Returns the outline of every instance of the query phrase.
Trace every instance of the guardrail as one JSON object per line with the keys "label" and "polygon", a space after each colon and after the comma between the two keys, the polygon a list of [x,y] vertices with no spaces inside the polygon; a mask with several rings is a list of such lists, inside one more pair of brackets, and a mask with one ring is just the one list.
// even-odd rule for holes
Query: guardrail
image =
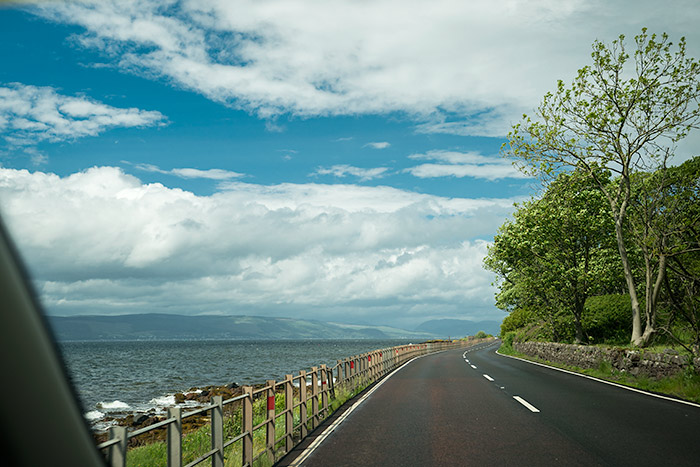
{"label": "guardrail", "polygon": [[241,395],[225,400],[220,396],[213,396],[209,405],[184,413],[180,407],[169,408],[166,419],[149,426],[129,432],[126,427],[116,426],[110,428],[110,439],[96,446],[105,454],[110,467],[123,467],[127,465],[128,441],[149,432],[160,429],[166,429],[166,451],[168,467],[183,467],[183,419],[208,413],[210,419],[211,449],[187,463],[185,467],[192,467],[210,459],[212,467],[223,467],[226,458],[228,465],[252,466],[258,462],[272,464],[289,452],[332,412],[330,404],[336,401],[343,403],[343,396],[349,397],[415,357],[459,347],[473,346],[488,339],[472,339],[463,341],[437,342],[399,346],[376,350],[342,360],[329,369],[326,364],[300,372],[296,377],[288,373],[283,381],[268,380],[262,387],[243,386]]}

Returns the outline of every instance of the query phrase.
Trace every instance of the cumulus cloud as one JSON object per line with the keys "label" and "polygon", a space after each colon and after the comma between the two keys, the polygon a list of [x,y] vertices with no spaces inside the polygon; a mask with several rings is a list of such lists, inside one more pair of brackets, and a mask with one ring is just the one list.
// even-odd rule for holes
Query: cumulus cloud
{"label": "cumulus cloud", "polygon": [[383,177],[386,173],[388,169],[383,167],[377,168],[360,168],[344,164],[340,165],[335,165],[329,168],[319,167],[315,172],[310,175],[314,176],[327,175],[332,175],[336,177],[341,178],[348,176],[353,176],[358,177],[361,182]]}
{"label": "cumulus cloud", "polygon": [[11,146],[32,146],[44,140],[55,142],[97,135],[110,128],[121,127],[141,127],[163,124],[167,119],[158,111],[146,111],[135,108],[118,108],[84,97],[68,96],[58,93],[53,87],[40,87],[14,83],[0,87],[0,136]]}
{"label": "cumulus cloud", "polygon": [[489,180],[496,180],[506,178],[529,178],[514,167],[511,162],[499,157],[487,157],[477,153],[466,153],[434,150],[427,153],[410,155],[409,158],[417,160],[430,160],[435,162],[426,163],[406,169],[405,171],[419,178],[454,177],[460,178],[464,177],[481,178]]}
{"label": "cumulus cloud", "polygon": [[233,182],[208,197],[156,184],[147,184],[115,167],[97,167],[64,177],[49,173],[0,168],[0,209],[26,259],[49,310],[54,314],[148,312],[209,313],[251,313],[349,321],[369,321],[410,326],[435,315],[486,318],[493,312],[491,278],[481,267],[488,239],[512,209],[512,199],[454,199],[414,193],[388,187],[364,187],[352,185],[286,184],[271,186]]}
{"label": "cumulus cloud", "polygon": [[570,79],[590,58],[590,44],[597,38],[608,42],[623,32],[632,38],[645,25],[653,31],[668,31],[673,37],[688,36],[691,55],[698,55],[700,11],[693,0],[676,1],[671,9],[651,0],[596,1],[568,0],[493,0],[412,2],[408,8],[403,0],[352,1],[274,0],[195,1],[84,0],[46,3],[32,9],[50,19],[83,26],[85,32],[77,36],[76,42],[112,55],[115,64],[125,70],[149,77],[159,76],[176,85],[197,91],[213,100],[240,107],[266,117],[288,114],[299,116],[348,115],[405,112],[420,122],[419,131],[499,136],[525,111],[530,111],[559,78]]}
{"label": "cumulus cloud", "polygon": [[164,170],[152,164],[136,164],[135,168],[145,171],[173,175],[181,178],[190,179],[198,178],[216,180],[229,180],[244,177],[246,174],[220,169],[208,169],[204,170],[193,168],[174,168],[170,170]]}

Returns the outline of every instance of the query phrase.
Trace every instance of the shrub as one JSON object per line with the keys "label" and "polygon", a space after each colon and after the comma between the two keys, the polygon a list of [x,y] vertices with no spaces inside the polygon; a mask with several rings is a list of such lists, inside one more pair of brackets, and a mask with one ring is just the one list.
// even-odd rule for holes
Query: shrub
{"label": "shrub", "polygon": [[516,334],[514,331],[510,331],[503,335],[502,336],[502,342],[500,347],[498,351],[505,354],[509,354],[513,353],[513,349],[512,345]]}
{"label": "shrub", "polygon": [[615,294],[611,295],[606,295],[589,297],[585,304],[585,309],[582,321],[584,331],[595,343],[623,344],[629,341],[631,333],[632,312],[630,299],[628,295]]}
{"label": "shrub", "polygon": [[527,325],[537,321],[536,315],[528,309],[524,308],[517,308],[505,317],[500,327],[501,332],[501,336],[503,336],[510,331],[514,331]]}

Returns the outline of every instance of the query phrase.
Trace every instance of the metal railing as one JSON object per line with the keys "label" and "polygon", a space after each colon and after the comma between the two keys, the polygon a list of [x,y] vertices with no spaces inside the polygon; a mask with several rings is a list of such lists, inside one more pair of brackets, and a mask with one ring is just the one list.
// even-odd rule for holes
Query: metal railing
{"label": "metal railing", "polygon": [[[489,339],[473,339],[456,341],[443,341],[399,346],[376,350],[338,361],[331,369],[324,365],[313,367],[309,372],[302,370],[296,377],[288,373],[283,381],[268,380],[262,387],[243,386],[241,395],[223,401],[223,396],[213,396],[209,405],[184,413],[180,407],[169,407],[166,419],[143,428],[128,432],[125,426],[112,426],[109,431],[110,439],[96,446],[105,454],[110,467],[126,467],[129,440],[159,429],[165,429],[167,463],[168,467],[183,467],[183,420],[197,415],[208,414],[211,443],[211,449],[188,463],[185,467],[192,467],[210,458],[212,467],[224,467],[226,448],[235,447],[228,455],[241,458],[236,465],[251,466],[265,456],[267,465],[273,463],[289,452],[326,418],[332,411],[330,405],[333,401],[343,402],[341,395],[349,397],[415,357],[460,347],[473,346]],[[225,439],[225,414],[229,419],[229,439]],[[233,423],[234,418],[241,423]]]}

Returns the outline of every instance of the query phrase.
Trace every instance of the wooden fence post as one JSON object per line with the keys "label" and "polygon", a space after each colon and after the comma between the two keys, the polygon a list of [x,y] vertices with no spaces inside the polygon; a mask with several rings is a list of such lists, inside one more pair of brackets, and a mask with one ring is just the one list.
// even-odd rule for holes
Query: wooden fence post
{"label": "wooden fence post", "polygon": [[242,444],[242,465],[252,465],[253,459],[253,388],[250,386],[243,386],[242,391],[247,397],[242,400],[242,432],[247,434],[243,437]]}
{"label": "wooden fence post", "polygon": [[362,385],[367,384],[367,353],[365,353],[360,360],[361,363],[362,361]]}
{"label": "wooden fence post", "polygon": [[328,417],[328,397],[329,391],[328,374],[327,365],[322,363],[321,368],[321,391],[322,407],[321,411],[324,417]]}
{"label": "wooden fence post", "polygon": [[211,404],[215,406],[211,410],[211,449],[216,451],[212,456],[212,467],[224,467],[223,442],[223,396],[213,396],[211,399]]}
{"label": "wooden fence post", "polygon": [[124,467],[126,464],[127,436],[127,431],[126,427],[118,426],[113,426],[109,428],[110,440],[119,439],[119,443],[116,444],[109,447],[108,455],[109,465],[112,467]]}
{"label": "wooden fence post", "polygon": [[314,429],[318,426],[319,422],[319,403],[318,396],[319,392],[319,388],[318,367],[312,367],[312,429]]}
{"label": "wooden fence post", "polygon": [[372,380],[375,381],[378,377],[379,364],[378,359],[378,352],[372,352],[371,359],[372,357],[372,359],[370,363],[372,367]]}
{"label": "wooden fence post", "polygon": [[307,397],[307,376],[306,371],[303,370],[299,372],[300,378],[299,382],[300,400],[300,404],[299,408],[300,414],[300,436],[302,440],[308,435],[308,425],[307,427],[308,420]]}
{"label": "wooden fence post", "polygon": [[269,460],[274,463],[275,457],[275,414],[276,410],[275,397],[275,380],[266,380],[266,386],[268,386],[267,393],[267,412],[266,435],[266,447]]}
{"label": "wooden fence post", "polygon": [[360,377],[359,368],[359,361],[357,357],[353,357],[351,361],[351,372],[353,376],[354,381],[353,382],[353,389],[355,390],[359,385],[359,375]]}
{"label": "wooden fence post", "polygon": [[374,379],[374,370],[373,353],[370,352],[367,357],[367,378],[369,383],[371,383]]}
{"label": "wooden fence post", "polygon": [[294,404],[293,389],[293,375],[287,374],[285,377],[285,445],[285,450],[288,454],[293,448],[294,443],[293,440],[293,408]]}
{"label": "wooden fence post", "polygon": [[168,467],[182,467],[182,432],[181,407],[169,407],[167,413],[168,418],[175,418],[175,422],[171,423],[167,425],[167,463]]}

